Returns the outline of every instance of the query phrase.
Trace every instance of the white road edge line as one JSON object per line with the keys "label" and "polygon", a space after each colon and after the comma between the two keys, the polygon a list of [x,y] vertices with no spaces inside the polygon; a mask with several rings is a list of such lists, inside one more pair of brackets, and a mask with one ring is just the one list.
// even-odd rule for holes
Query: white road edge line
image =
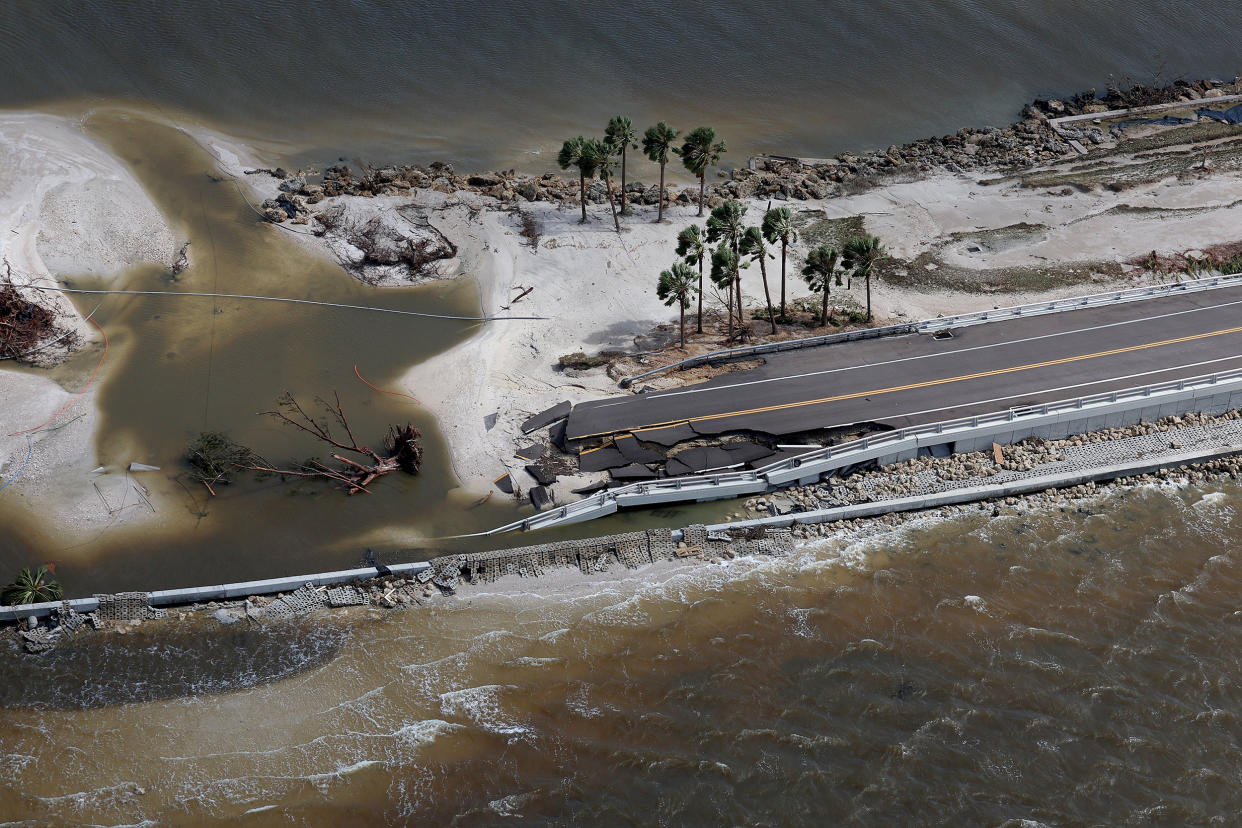
{"label": "white road edge line", "polygon": [[1121,326],[1140,323],[1192,313],[1242,305],[1242,300],[1123,321],[978,346],[896,359],[791,375],[787,375],[707,388],[693,388],[647,395],[633,395],[621,400],[594,406],[591,410],[647,399],[665,399],[680,395],[721,391],[755,385],[883,366],[932,358],[944,357],[986,349],[1019,344]]}
{"label": "white road edge line", "polygon": [[[1233,356],[1169,367],[1143,372],[1093,381],[1044,389],[1036,391],[1030,391],[999,397],[895,415],[884,419],[896,419],[900,417],[911,417],[1003,401],[1038,394],[1044,394],[1063,391],[1147,376],[1234,360],[1242,360],[1242,354]],[[820,428],[833,428],[852,424],[856,421],[834,425],[820,426]],[[1042,403],[1031,403],[1033,407]]]}

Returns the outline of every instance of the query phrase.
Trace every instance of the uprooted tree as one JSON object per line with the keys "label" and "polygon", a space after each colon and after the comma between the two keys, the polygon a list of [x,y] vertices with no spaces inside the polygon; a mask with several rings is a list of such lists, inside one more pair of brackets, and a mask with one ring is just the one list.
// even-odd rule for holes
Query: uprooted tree
{"label": "uprooted tree", "polygon": [[54,342],[59,342],[66,351],[76,346],[78,337],[63,313],[38,303],[23,294],[14,283],[10,264],[4,260],[5,278],[0,280],[0,359],[15,359],[21,361],[29,361],[35,352]]}
{"label": "uprooted tree", "polygon": [[[337,482],[351,495],[361,492],[369,493],[368,486],[379,477],[399,470],[408,474],[418,474],[423,459],[421,432],[409,423],[402,427],[391,426],[384,440],[384,455],[358,442],[341,405],[338,395],[334,393],[332,403],[317,397],[316,401],[327,416],[317,420],[308,413],[291,393],[286,392],[277,399],[278,409],[260,413],[307,433],[338,450],[330,455],[339,464],[334,467],[313,458],[290,468],[279,468],[256,456],[235,464],[237,468],[289,476],[327,479]],[[344,431],[344,438],[338,439],[332,432],[332,423]]]}

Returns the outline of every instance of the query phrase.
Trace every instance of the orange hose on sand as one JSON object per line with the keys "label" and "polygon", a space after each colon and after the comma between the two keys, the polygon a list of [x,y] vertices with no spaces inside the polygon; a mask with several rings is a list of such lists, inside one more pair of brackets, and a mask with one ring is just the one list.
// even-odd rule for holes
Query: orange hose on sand
{"label": "orange hose on sand", "polygon": [[89,321],[102,333],[104,341],[104,350],[98,362],[85,385],[76,395],[44,422],[36,426],[24,430],[11,433],[6,436],[17,436],[40,429],[52,422],[81,398],[94,381],[107,355],[109,348],[109,341],[106,332],[95,320],[88,317]]}
{"label": "orange hose on sand", "polygon": [[355,375],[365,384],[369,387],[381,393],[397,396],[405,397],[417,403],[417,398],[407,393],[391,391],[382,389],[375,386],[362,377],[356,364],[354,368]]}

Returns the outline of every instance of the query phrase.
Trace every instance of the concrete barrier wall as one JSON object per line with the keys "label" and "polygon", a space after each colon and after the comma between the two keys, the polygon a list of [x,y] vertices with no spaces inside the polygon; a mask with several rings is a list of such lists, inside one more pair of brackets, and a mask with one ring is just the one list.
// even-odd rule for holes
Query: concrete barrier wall
{"label": "concrete barrier wall", "polygon": [[706,526],[710,532],[724,528],[747,529],[762,527],[785,527],[797,524],[827,523],[870,517],[897,512],[920,511],[949,505],[1021,495],[1042,491],[1147,474],[1184,465],[1208,462],[1220,458],[1242,454],[1242,447],[1170,455],[1159,461],[1143,460],[1084,471],[1077,471],[1018,480],[990,486],[977,486],[926,495],[862,503],[845,506]]}
{"label": "concrete barrier wall", "polygon": [[[318,586],[343,583],[380,577],[382,571],[374,566],[356,569],[309,574],[237,583],[154,591],[146,594],[149,607],[159,607],[216,601],[232,600],[253,595],[267,595],[293,591],[308,583]],[[57,601],[17,606],[0,606],[0,622],[19,620],[32,616],[42,618],[62,609],[66,602]],[[98,610],[100,601],[97,597],[72,599],[66,603],[75,611],[84,614]],[[428,562],[413,562],[385,567],[392,574],[415,574],[431,567]]]}

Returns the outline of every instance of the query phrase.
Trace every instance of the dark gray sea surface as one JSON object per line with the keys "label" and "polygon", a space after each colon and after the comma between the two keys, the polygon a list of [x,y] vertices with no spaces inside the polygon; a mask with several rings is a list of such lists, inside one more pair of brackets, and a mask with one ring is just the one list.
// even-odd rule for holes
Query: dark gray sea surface
{"label": "dark gray sea surface", "polygon": [[306,0],[175,2],[156,0],[81,0],[69,3],[7,0],[0,15],[0,107],[44,107],[50,100],[134,99],[201,119],[246,138],[269,142],[292,157],[328,161],[338,157],[424,161],[447,159],[471,168],[491,166],[551,167],[559,144],[568,135],[600,133],[609,116],[627,113],[641,128],[662,118],[680,129],[713,124],[731,146],[726,162],[737,165],[758,151],[814,156],[897,143],[970,125],[1008,124],[1031,97],[1066,94],[1114,81],[1233,75],[1239,68],[1237,4],[1226,0],[1173,3],[1148,0],[1033,0],[1021,3],[977,0],[914,3],[898,0],[763,3],[641,0],[605,6],[550,0],[487,3]]}

